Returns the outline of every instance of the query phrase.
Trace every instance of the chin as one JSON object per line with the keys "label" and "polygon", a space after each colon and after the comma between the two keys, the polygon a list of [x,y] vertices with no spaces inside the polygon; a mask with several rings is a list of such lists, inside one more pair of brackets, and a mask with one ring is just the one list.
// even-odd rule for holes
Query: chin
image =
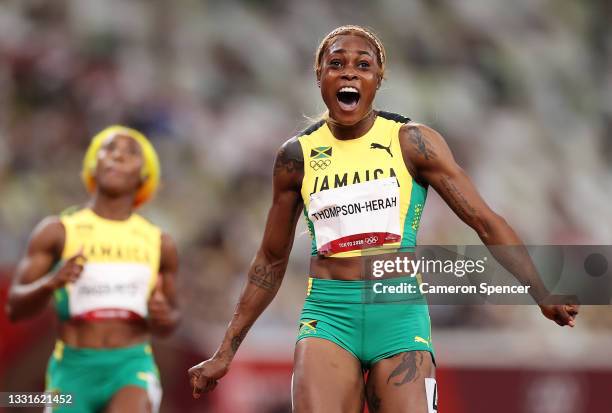
{"label": "chin", "polygon": [[99,182],[99,188],[100,192],[112,197],[116,197],[123,196],[138,190],[138,186],[130,184],[124,180],[119,180],[110,179]]}
{"label": "chin", "polygon": [[349,112],[338,110],[339,111],[330,112],[331,117],[336,123],[347,126],[351,126],[355,125],[368,116],[369,112],[368,110],[361,111],[357,111],[357,110]]}
{"label": "chin", "polygon": [[113,198],[119,197],[123,195],[127,192],[125,188],[111,185],[101,185],[99,188],[99,192]]}

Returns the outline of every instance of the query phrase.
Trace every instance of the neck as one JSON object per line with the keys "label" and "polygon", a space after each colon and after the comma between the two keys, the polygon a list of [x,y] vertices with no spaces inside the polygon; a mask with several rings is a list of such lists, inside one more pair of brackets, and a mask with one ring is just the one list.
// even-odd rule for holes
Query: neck
{"label": "neck", "polygon": [[352,125],[344,125],[339,123],[329,116],[326,121],[330,130],[336,139],[345,140],[358,138],[366,134],[372,127],[377,115],[376,111],[370,110],[366,116],[356,123]]}
{"label": "neck", "polygon": [[95,214],[103,218],[111,220],[126,220],[131,216],[133,209],[134,195],[126,195],[113,197],[100,192],[101,191],[96,191],[89,204],[89,206]]}

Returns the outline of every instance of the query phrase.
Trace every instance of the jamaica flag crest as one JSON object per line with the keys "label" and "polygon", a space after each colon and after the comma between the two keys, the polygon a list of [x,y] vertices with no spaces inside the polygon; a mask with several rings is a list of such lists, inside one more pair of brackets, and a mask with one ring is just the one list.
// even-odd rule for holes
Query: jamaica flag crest
{"label": "jamaica flag crest", "polygon": [[324,147],[320,147],[312,148],[311,150],[310,157],[314,159],[323,159],[330,158],[332,155],[332,147],[330,146],[326,146]]}

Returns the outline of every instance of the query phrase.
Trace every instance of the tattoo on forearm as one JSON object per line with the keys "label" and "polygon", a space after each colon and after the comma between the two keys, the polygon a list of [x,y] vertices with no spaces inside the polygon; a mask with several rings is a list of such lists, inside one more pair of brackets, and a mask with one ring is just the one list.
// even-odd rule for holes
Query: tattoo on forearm
{"label": "tattoo on forearm", "polygon": [[248,276],[249,282],[267,291],[275,291],[280,284],[283,274],[283,268],[276,267],[272,264],[265,265],[255,264]]}
{"label": "tattoo on forearm", "polygon": [[397,386],[414,381],[417,377],[423,362],[423,355],[419,352],[411,351],[403,354],[401,360],[398,365],[390,374],[387,381],[388,384],[393,377],[404,375],[400,382],[393,382],[394,385]]}
{"label": "tattoo on forearm", "polygon": [[379,411],[381,406],[381,401],[380,397],[376,394],[375,390],[375,386],[373,384],[370,386],[368,386],[367,391],[367,398],[369,410],[373,413],[375,413]]}
{"label": "tattoo on forearm", "polygon": [[246,326],[238,335],[233,337],[231,341],[231,348],[234,355],[237,351],[242,342],[246,336],[248,329]]}
{"label": "tattoo on forearm", "polygon": [[426,160],[435,159],[436,155],[428,141],[423,137],[419,127],[413,126],[408,128],[408,133],[411,142],[416,146],[417,152],[423,156]]}
{"label": "tattoo on forearm", "polygon": [[458,189],[448,177],[444,176],[440,180],[442,187],[444,192],[447,196],[449,204],[453,210],[457,211],[457,212],[460,217],[464,217],[473,216],[477,214],[475,209],[466,198],[462,192]]}
{"label": "tattoo on forearm", "polygon": [[275,163],[273,172],[274,176],[284,171],[284,172],[289,174],[303,171],[304,166],[303,156],[301,152],[301,148],[297,148],[299,152],[294,148],[287,148],[291,145],[296,145],[296,143],[288,143],[281,148],[278,153]]}

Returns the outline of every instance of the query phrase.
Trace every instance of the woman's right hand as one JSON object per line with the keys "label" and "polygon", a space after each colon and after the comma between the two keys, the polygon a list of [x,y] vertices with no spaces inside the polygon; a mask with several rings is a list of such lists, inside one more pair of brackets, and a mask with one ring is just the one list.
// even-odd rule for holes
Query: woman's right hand
{"label": "woman's right hand", "polygon": [[217,381],[228,373],[230,362],[214,356],[213,357],[194,366],[188,370],[191,384],[193,388],[193,398],[198,399],[203,392],[213,391],[217,384]]}
{"label": "woman's right hand", "polygon": [[53,275],[49,281],[48,287],[54,290],[62,287],[67,283],[74,283],[80,276],[87,259],[83,254],[83,247],[81,247],[77,253],[64,262],[64,263]]}

